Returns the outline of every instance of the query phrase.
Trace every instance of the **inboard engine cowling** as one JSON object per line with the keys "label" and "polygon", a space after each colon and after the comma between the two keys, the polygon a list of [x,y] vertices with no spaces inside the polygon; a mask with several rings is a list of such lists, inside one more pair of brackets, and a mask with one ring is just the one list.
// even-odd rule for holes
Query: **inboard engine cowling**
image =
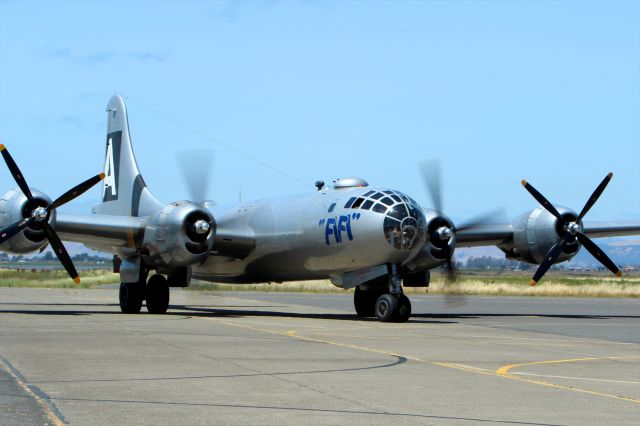
{"label": "inboard engine cowling", "polygon": [[424,209],[427,225],[427,236],[424,244],[422,248],[415,257],[405,264],[412,271],[417,271],[433,269],[447,262],[455,249],[456,245],[455,228],[453,222],[448,217],[433,210]]}
{"label": "inboard engine cowling", "polygon": [[143,246],[148,250],[149,262],[164,266],[173,267],[187,266],[202,261],[213,247],[216,226],[214,218],[208,210],[197,204],[187,201],[172,202],[150,218],[146,227]]}

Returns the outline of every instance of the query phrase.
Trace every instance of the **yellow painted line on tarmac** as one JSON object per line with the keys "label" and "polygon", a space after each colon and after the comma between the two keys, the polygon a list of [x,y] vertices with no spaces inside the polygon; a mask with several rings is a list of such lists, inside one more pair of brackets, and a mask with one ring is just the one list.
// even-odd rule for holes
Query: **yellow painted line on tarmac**
{"label": "yellow painted line on tarmac", "polygon": [[502,367],[495,371],[487,370],[466,365],[461,364],[426,360],[413,356],[356,345],[302,336],[297,334],[298,330],[280,331],[269,329],[259,328],[227,321],[218,318],[200,317],[196,317],[199,319],[209,320],[230,326],[259,332],[290,337],[305,341],[328,344],[329,345],[388,356],[399,357],[421,363],[444,367],[493,377],[498,377],[546,387],[570,391],[629,402],[640,404],[640,399],[625,396],[609,394],[576,387],[520,377],[509,373],[511,369],[522,366],[529,365],[584,361],[614,359],[623,359],[640,358],[636,356],[588,358],[576,358],[569,360],[560,360],[540,361],[528,363],[517,364],[513,364]]}
{"label": "yellow painted line on tarmac", "polygon": [[566,363],[586,361],[606,360],[623,359],[639,359],[640,356],[622,356],[620,357],[597,357],[575,358],[571,359],[549,360],[532,362],[515,364],[508,365],[501,367],[497,370],[496,369],[496,374],[501,375],[507,375],[511,369],[512,369],[524,366],[538,365],[551,364]]}
{"label": "yellow painted line on tarmac", "polygon": [[617,380],[609,379],[603,379],[583,377],[564,376],[556,375],[549,375],[522,372],[518,373],[510,373],[515,374],[519,376],[527,376],[542,377],[575,380],[590,381],[611,383],[632,384],[640,384],[640,381]]}
{"label": "yellow painted line on tarmac", "polygon": [[554,383],[520,377],[509,372],[512,369],[525,366],[579,362],[622,359],[636,359],[640,358],[639,356],[622,356],[618,357],[593,357],[553,360],[540,361],[507,365],[499,368],[495,373],[500,376],[511,379],[530,383],[553,388],[560,389],[569,390],[582,393],[640,404],[640,399],[619,395],[615,395],[567,385],[562,385]]}
{"label": "yellow painted line on tarmac", "polygon": [[44,411],[48,419],[52,425],[57,426],[61,426],[65,425],[64,421],[57,416],[40,397],[33,392],[31,390],[12,370],[0,360],[0,365],[5,372],[12,376],[15,381],[29,396],[33,398],[36,402]]}

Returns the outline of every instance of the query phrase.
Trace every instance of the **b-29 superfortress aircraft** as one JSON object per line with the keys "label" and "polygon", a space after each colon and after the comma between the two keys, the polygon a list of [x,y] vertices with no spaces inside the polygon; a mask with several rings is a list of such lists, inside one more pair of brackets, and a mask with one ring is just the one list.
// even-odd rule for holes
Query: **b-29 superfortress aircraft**
{"label": "b-29 superfortress aircraft", "polygon": [[[389,188],[369,186],[365,180],[357,178],[336,179],[331,188],[318,181],[318,191],[287,197],[245,202],[224,206],[201,200],[162,203],[149,190],[138,168],[132,147],[125,104],[122,96],[114,95],[107,105],[108,120],[104,172],[87,180],[53,201],[44,193],[29,186],[5,146],[0,144],[0,152],[19,187],[6,192],[0,202],[0,251],[21,254],[42,250],[49,244],[73,280],[79,282],[78,274],[61,240],[79,242],[90,248],[114,255],[114,271],[120,274],[119,305],[123,313],[139,313],[144,300],[149,313],[164,314],[169,307],[169,287],[188,287],[192,278],[237,284],[317,279],[330,279],[334,285],[346,289],[355,288],[354,303],[357,316],[375,316],[381,321],[406,322],[411,316],[411,303],[403,293],[403,286],[427,287],[430,279],[430,270],[446,264],[453,271],[452,257],[457,244],[464,247],[495,245],[509,257],[539,266],[531,281],[534,286],[552,265],[573,258],[582,246],[615,275],[622,275],[619,269],[590,238],[640,234],[640,223],[623,226],[587,227],[582,220],[604,190],[613,175],[608,174],[579,213],[551,203],[529,183],[522,181],[523,185],[541,205],[525,213],[508,224],[475,223],[457,227],[442,211],[436,179],[426,180],[432,187],[434,209],[424,208],[406,194]],[[57,208],[83,193],[102,180],[102,202],[86,215],[56,213]],[[422,170],[426,176],[433,172],[428,165]]]}

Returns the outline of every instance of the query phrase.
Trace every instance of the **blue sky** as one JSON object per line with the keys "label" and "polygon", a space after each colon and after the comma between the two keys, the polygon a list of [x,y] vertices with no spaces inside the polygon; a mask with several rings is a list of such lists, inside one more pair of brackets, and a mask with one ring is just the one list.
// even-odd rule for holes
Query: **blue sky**
{"label": "blue sky", "polygon": [[[600,180],[611,170],[616,176],[587,220],[640,220],[640,1],[366,2],[309,1],[213,2],[68,2],[0,1],[0,142],[8,146],[31,185],[55,196],[102,169],[106,120],[105,105],[115,91],[127,97],[134,149],[146,182],[166,202],[187,197],[175,154],[187,148],[214,148],[216,160],[208,197],[221,203],[237,201],[239,190],[245,200],[310,191],[315,180],[359,175],[374,184],[405,191],[423,204],[429,204],[416,167],[422,159],[442,159],[445,212],[459,220],[503,205],[512,217],[537,205],[519,183],[525,177],[551,200],[579,211]],[[96,189],[64,208],[68,211],[86,212],[99,200]],[[286,177],[212,141],[217,140],[296,178]],[[0,168],[0,191],[14,186],[4,166]],[[176,121],[208,137],[187,130]]]}

